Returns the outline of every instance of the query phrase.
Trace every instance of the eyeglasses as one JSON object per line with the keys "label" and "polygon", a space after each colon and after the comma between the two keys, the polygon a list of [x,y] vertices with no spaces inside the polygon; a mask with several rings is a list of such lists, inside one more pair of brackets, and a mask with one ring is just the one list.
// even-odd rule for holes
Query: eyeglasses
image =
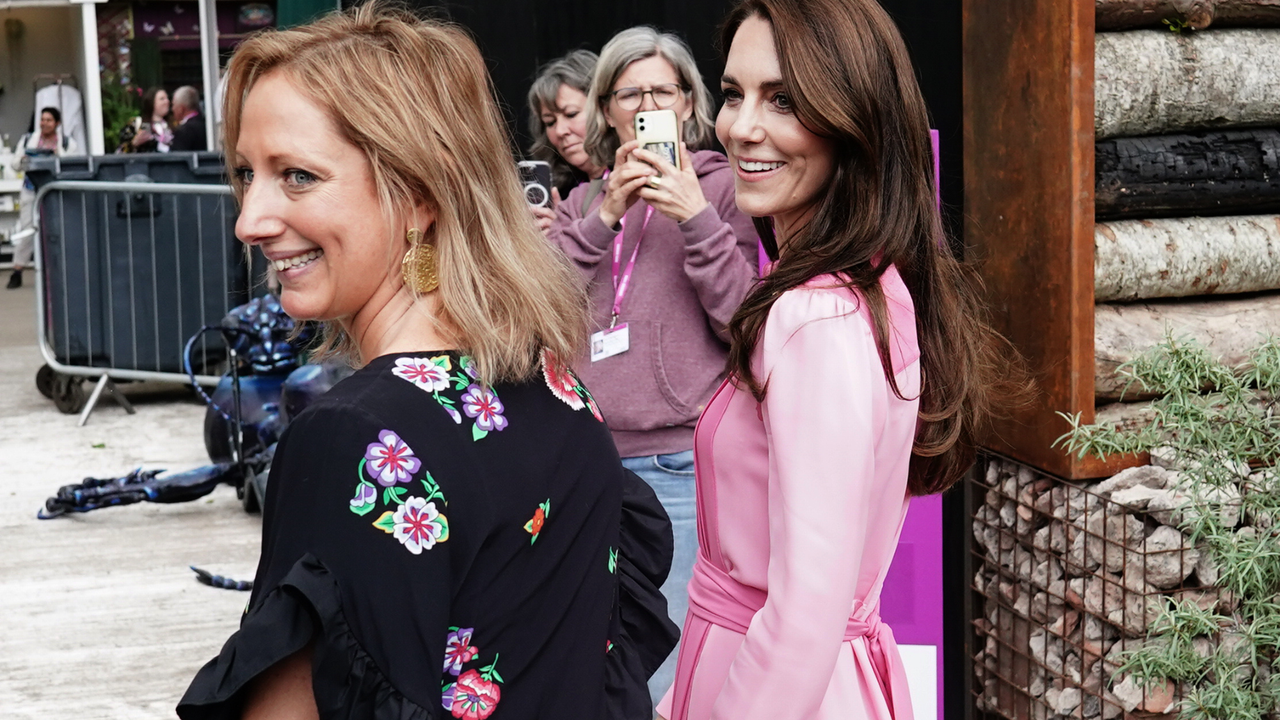
{"label": "eyeglasses", "polygon": [[619,108],[626,111],[637,110],[642,105],[644,95],[650,95],[658,109],[667,109],[674,105],[685,91],[685,88],[678,84],[660,84],[648,90],[632,87],[622,88],[609,94],[617,103]]}

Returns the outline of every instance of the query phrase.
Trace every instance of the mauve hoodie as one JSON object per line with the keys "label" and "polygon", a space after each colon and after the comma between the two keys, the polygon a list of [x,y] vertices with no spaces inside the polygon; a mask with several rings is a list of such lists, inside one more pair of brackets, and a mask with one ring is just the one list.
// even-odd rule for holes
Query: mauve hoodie
{"label": "mauve hoodie", "polygon": [[[693,448],[693,429],[699,415],[723,377],[728,344],[727,323],[756,280],[758,238],[751,220],[735,206],[733,171],[722,153],[700,150],[691,155],[708,207],[682,224],[655,211],[645,231],[628,292],[624,298],[618,322],[628,324],[630,348],[626,352],[592,363],[586,356],[574,367],[596,399],[623,458],[680,452]],[[612,280],[612,244],[617,231],[605,226],[597,212],[605,197],[602,191],[583,214],[581,206],[589,184],[583,183],[560,204],[550,237],[582,271],[588,283],[594,332],[609,326],[614,295]],[[624,270],[644,223],[646,203],[641,199],[626,214],[621,266]]]}

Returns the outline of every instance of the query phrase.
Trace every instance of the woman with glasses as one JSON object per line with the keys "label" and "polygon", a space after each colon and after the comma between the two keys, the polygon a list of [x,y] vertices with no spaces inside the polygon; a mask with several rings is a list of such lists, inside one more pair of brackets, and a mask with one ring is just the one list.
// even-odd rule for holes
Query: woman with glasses
{"label": "woman with glasses", "polygon": [[[591,361],[579,367],[583,380],[592,387],[625,465],[651,484],[672,519],[676,548],[670,574],[662,588],[673,620],[683,622],[687,607],[686,589],[697,550],[694,501],[693,430],[698,416],[722,376],[728,348],[728,321],[756,280],[758,238],[750,219],[735,206],[732,170],[722,153],[706,150],[712,139],[712,101],[687,46],[678,38],[645,26],[619,32],[602,50],[590,88],[585,146],[596,165],[609,168],[600,193],[588,199],[589,184],[579,185],[560,206],[550,236],[580,268],[590,294],[593,328]],[[672,109],[681,123],[681,170],[638,145],[633,124],[637,111]],[[673,678],[674,654],[649,682],[655,697],[660,697]]]}

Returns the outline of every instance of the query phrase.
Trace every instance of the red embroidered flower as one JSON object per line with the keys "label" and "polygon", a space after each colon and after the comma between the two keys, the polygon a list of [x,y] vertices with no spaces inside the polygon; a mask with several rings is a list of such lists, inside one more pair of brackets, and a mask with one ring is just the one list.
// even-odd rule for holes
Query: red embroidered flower
{"label": "red embroidered flower", "polygon": [[485,720],[494,712],[500,700],[500,689],[497,684],[482,677],[478,671],[472,669],[465,672],[459,677],[454,689],[454,697],[451,711],[453,717],[465,720]]}
{"label": "red embroidered flower", "polygon": [[524,525],[524,530],[532,535],[531,544],[535,543],[540,533],[543,528],[550,509],[551,502],[549,498],[544,502],[539,504],[534,514],[533,518]]}
{"label": "red embroidered flower", "polygon": [[548,350],[544,349],[541,355],[543,374],[548,386],[556,397],[575,410],[583,409],[584,404],[582,399],[577,392],[578,382],[566,366],[559,362],[555,355]]}
{"label": "red embroidered flower", "polygon": [[588,396],[587,405],[595,418],[600,422],[604,422],[604,419],[593,397]]}

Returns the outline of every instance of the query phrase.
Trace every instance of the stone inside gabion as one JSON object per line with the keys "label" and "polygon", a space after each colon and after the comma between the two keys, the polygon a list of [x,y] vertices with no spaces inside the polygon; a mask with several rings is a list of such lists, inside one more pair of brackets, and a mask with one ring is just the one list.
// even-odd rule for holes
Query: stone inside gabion
{"label": "stone inside gabion", "polygon": [[[1203,607],[1230,613],[1232,598],[1214,586],[1219,576],[1210,552],[1195,545],[1181,527],[1192,491],[1173,468],[1156,465],[1132,468],[1099,482],[1073,485],[1010,460],[989,459],[984,476],[975,481],[983,502],[973,514],[974,551],[977,568],[972,587],[986,599],[975,610],[974,626],[979,638],[974,666],[979,683],[978,708],[1013,718],[1073,717],[1112,720],[1128,713],[1161,714],[1171,712],[1184,689],[1172,683],[1145,688],[1119,671],[1125,652],[1142,647],[1165,598],[1188,599]],[[1237,493],[1215,488],[1215,505],[1224,524],[1233,527],[1241,520]]]}

